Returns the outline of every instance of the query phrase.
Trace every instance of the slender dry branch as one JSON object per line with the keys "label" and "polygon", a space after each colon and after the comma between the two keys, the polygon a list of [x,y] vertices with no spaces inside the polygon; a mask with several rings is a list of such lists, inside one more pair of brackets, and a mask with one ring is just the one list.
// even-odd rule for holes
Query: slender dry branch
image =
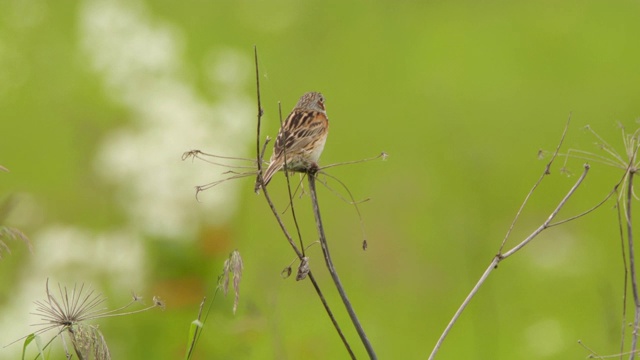
{"label": "slender dry branch", "polygon": [[325,259],[326,264],[332,278],[352,322],[368,354],[371,359],[377,359],[377,357],[372,346],[363,329],[348,298],[333,264],[330,254],[322,222],[316,190],[315,179],[316,181],[316,172],[312,170],[308,175],[309,190],[313,206],[313,210],[320,242]]}
{"label": "slender dry branch", "polygon": [[[262,157],[264,152],[261,153],[260,148],[260,142],[261,120],[263,113],[261,102],[260,87],[259,68],[257,46],[254,45],[254,56],[255,66],[257,101],[258,108],[257,119],[256,151],[257,157],[256,161],[258,170],[256,177],[256,184],[263,184],[262,171]],[[256,191],[260,188],[256,185]]]}
{"label": "slender dry branch", "polygon": [[[257,47],[254,45],[254,54],[256,75],[257,97],[258,112],[257,117],[257,132],[256,151],[258,171],[257,175],[256,184],[264,184],[262,174],[262,158],[264,154],[264,150],[260,152],[260,142],[261,120],[263,113],[261,103],[259,80],[259,71]],[[349,354],[351,359],[357,359],[350,346],[328,304],[316,280],[310,270],[307,275],[311,282],[317,294],[321,301],[326,312]],[[279,215],[277,210],[271,199],[265,186],[261,186],[265,198],[282,231],[290,245],[300,260],[303,261],[304,257],[303,251],[298,248]]]}
{"label": "slender dry branch", "polygon": [[497,266],[500,261],[500,257],[496,255],[491,262],[483,274],[469,294],[467,296],[450,321],[445,329],[441,335],[432,352],[429,357],[429,360],[434,359],[446,337],[461,315],[473,298],[477,293],[488,277],[493,270],[497,268]]}
{"label": "slender dry branch", "polygon": [[569,199],[575,192],[584,180],[590,168],[588,164],[585,164],[583,172],[580,177],[548,217],[545,222],[536,229],[526,238],[513,248],[503,254],[500,253],[496,254],[490,264],[469,294],[465,299],[441,335],[433,350],[429,357],[430,360],[434,359],[446,337],[463,312],[490,274],[498,265],[501,261],[516,253],[543,231],[548,228],[550,223],[564,206]]}
{"label": "slender dry branch", "polygon": [[575,192],[581,184],[586,177],[590,168],[589,164],[585,164],[583,172],[580,177],[554,210],[543,224],[524,240],[514,247],[500,256],[502,260],[507,258],[515,253],[521,249],[529,243],[536,236],[544,230],[549,227],[552,220],[556,217],[559,212],[569,199]]}
{"label": "slender dry branch", "polygon": [[560,140],[550,160],[546,165],[545,169],[537,181],[533,186],[525,198],[509,228],[500,246],[499,253],[501,253],[511,233],[523,210],[529,199],[545,177],[550,174],[550,169],[552,165],[559,153],[561,147],[567,134],[570,123],[571,118],[571,114],[568,118]]}
{"label": "slender dry branch", "polygon": [[[285,174],[289,199],[289,203],[288,206],[290,207],[292,216],[297,233],[303,258],[303,263],[307,264],[307,261],[304,261],[305,253],[305,249],[300,228],[299,225],[296,214],[293,199],[293,192],[292,194],[289,172],[285,170],[284,172]],[[280,125],[282,127],[283,125],[281,103],[279,101],[278,105]],[[287,164],[287,151],[286,146],[283,148],[284,164]],[[283,143],[287,144],[288,137],[288,133],[285,132],[285,137]]]}
{"label": "slender dry branch", "polygon": [[606,203],[611,197],[617,193],[619,188],[623,184],[626,179],[627,174],[625,173],[619,182],[617,183],[606,197],[598,203],[592,207],[586,210],[581,213],[559,221],[549,224],[548,227],[552,227],[560,225],[577,219],[581,217],[585,216],[594,211]]}
{"label": "slender dry branch", "polygon": [[[587,125],[586,129],[597,139],[596,143],[606,155],[593,154],[582,150],[570,150],[567,157],[573,153],[578,154],[578,158],[590,158],[603,164],[624,170],[621,181],[617,184],[607,198],[618,193],[616,205],[618,218],[618,228],[620,241],[623,270],[623,287],[620,352],[619,354],[605,357],[621,357],[628,354],[630,359],[634,359],[638,351],[638,334],[640,323],[640,305],[637,282],[633,233],[632,213],[631,209],[633,198],[638,199],[633,190],[633,180],[640,164],[636,162],[638,152],[640,148],[640,127],[631,134],[627,134],[624,127],[620,126],[625,153],[621,154],[591,128]],[[631,340],[631,349],[628,353],[624,351],[625,347],[627,320],[627,303],[629,287],[630,282],[634,301],[634,317]],[[628,259],[625,249],[625,241],[628,248]],[[628,236],[625,240],[625,230]],[[617,190],[625,187],[623,191]],[[561,221],[551,226],[564,222]]]}
{"label": "slender dry branch", "polygon": [[626,331],[627,323],[626,325],[627,308],[626,303],[627,305],[628,279],[629,273],[627,265],[627,258],[625,250],[624,237],[624,232],[621,207],[618,200],[616,207],[617,211],[618,221],[618,227],[620,242],[622,259],[623,267],[623,288],[621,330],[621,336],[620,353],[624,352],[625,341],[626,335]]}
{"label": "slender dry branch", "polygon": [[349,161],[339,163],[329,164],[318,169],[321,170],[325,170],[329,168],[340,166],[348,165],[357,164],[373,161],[381,158],[385,161],[387,159],[389,155],[385,152],[383,152],[378,155],[374,157],[364,159]]}
{"label": "slender dry branch", "polygon": [[343,201],[348,204],[353,205],[355,209],[359,220],[362,237],[362,246],[363,250],[366,250],[368,246],[364,223],[362,217],[358,204],[366,202],[370,200],[370,197],[359,201],[356,201],[353,195],[345,183],[340,180],[336,177],[323,172],[323,175],[327,176],[339,183],[347,193],[350,199],[348,200],[338,192],[328,185],[327,181],[321,181],[318,179],[327,189],[337,196]]}
{"label": "slender dry branch", "polygon": [[[338,333],[345,347],[349,353],[352,360],[356,358],[350,346],[328,304],[316,280],[311,271],[309,271],[307,276],[313,284],[314,288],[324,307],[334,327]],[[304,256],[301,250],[298,248],[279,215],[277,210],[270,197],[266,187],[265,186],[262,190],[266,200],[284,235],[292,248],[300,260],[300,261],[304,261]],[[260,173],[260,181],[262,181],[262,177]]]}
{"label": "slender dry branch", "polygon": [[[637,346],[638,336],[638,326],[640,322],[640,299],[638,289],[636,270],[635,261],[633,236],[632,215],[631,208],[633,197],[633,179],[635,170],[630,170],[627,182],[627,200],[626,213],[627,234],[628,246],[629,266],[634,302],[635,307],[631,346],[629,359],[634,360]],[[632,165],[633,161],[630,162]]]}

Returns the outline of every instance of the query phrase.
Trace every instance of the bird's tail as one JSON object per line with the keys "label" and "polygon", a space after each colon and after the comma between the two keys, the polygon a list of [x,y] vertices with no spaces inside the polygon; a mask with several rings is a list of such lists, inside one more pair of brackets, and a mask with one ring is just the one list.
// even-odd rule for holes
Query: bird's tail
{"label": "bird's tail", "polygon": [[265,171],[263,175],[263,181],[264,185],[260,184],[259,180],[256,182],[255,189],[254,189],[256,193],[260,190],[261,187],[266,187],[275,173],[280,170],[283,166],[282,161],[276,161],[278,160],[271,162],[268,167]]}

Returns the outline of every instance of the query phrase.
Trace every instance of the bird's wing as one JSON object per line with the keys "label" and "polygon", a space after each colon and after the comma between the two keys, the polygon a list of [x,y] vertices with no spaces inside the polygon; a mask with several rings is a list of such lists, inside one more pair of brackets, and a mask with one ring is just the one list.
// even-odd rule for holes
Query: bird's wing
{"label": "bird's wing", "polygon": [[320,135],[327,131],[327,126],[328,120],[325,114],[321,112],[312,111],[298,112],[294,111],[289,116],[280,130],[278,134],[274,148],[274,157],[282,157],[285,149],[288,154],[294,154],[303,150]]}

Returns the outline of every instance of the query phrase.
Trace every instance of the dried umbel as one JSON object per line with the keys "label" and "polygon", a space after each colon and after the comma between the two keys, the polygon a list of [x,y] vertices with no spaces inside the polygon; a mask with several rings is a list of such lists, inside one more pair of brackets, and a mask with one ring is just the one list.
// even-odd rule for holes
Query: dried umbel
{"label": "dried umbel", "polygon": [[67,358],[73,358],[62,336],[66,333],[71,340],[75,354],[81,360],[93,359],[98,360],[105,360],[110,359],[110,353],[104,337],[97,325],[87,324],[88,321],[111,317],[130,315],[158,307],[164,308],[164,303],[157,297],[153,297],[153,304],[142,309],[130,311],[125,310],[133,304],[141,301],[140,297],[134,294],[131,301],[127,304],[119,308],[111,310],[101,306],[107,299],[93,289],[86,289],[84,284],[71,288],[63,287],[58,284],[59,294],[55,295],[50,291],[47,279],[46,290],[46,300],[35,301],[36,309],[32,314],[39,316],[42,322],[34,325],[42,327],[31,335],[36,336],[53,329],[57,329],[56,336],[60,336]]}

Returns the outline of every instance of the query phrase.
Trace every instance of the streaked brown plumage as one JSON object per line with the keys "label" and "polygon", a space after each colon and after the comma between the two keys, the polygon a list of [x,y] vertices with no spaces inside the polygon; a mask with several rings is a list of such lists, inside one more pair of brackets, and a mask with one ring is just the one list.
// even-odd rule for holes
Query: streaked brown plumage
{"label": "streaked brown plumage", "polygon": [[[308,92],[303,95],[285,121],[278,133],[269,165],[263,175],[264,187],[268,184],[275,173],[284,168],[290,171],[299,171],[303,172],[316,165],[323,150],[327,137],[329,124],[324,105],[324,97],[319,92]],[[260,189],[260,184],[256,184],[256,191]]]}

